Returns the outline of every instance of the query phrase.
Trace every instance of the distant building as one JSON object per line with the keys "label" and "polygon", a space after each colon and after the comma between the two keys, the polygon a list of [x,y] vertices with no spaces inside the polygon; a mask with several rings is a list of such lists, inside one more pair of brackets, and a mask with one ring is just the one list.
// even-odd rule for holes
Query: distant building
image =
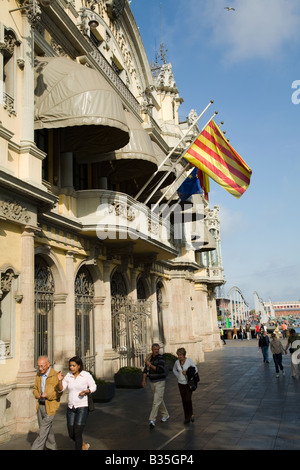
{"label": "distant building", "polygon": [[[277,302],[270,301],[268,302],[264,302],[264,305],[269,315],[273,316],[275,314],[275,317],[280,317],[292,315],[293,316],[300,316],[300,301],[291,301],[285,302],[287,301]],[[273,311],[273,315],[272,314]]]}

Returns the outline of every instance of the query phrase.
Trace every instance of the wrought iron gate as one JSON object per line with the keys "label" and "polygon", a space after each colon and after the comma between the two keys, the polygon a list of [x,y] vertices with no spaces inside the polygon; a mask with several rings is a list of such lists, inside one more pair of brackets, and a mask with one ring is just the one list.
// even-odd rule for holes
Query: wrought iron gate
{"label": "wrought iron gate", "polygon": [[142,299],[134,300],[124,296],[117,295],[112,297],[111,305],[112,307],[112,341],[113,347],[119,354],[121,367],[128,366],[143,367],[146,356],[151,350],[153,338],[151,301],[141,300]]}
{"label": "wrought iron gate", "polygon": [[51,363],[53,363],[53,320],[54,298],[54,281],[51,269],[40,256],[36,256],[35,265],[35,343],[35,364],[37,361],[38,357],[44,355],[48,356]]}
{"label": "wrought iron gate", "polygon": [[76,276],[75,283],[75,351],[77,355],[81,357],[84,365],[84,368],[90,372],[95,373],[94,333],[94,285],[90,274],[86,267],[82,267]]}

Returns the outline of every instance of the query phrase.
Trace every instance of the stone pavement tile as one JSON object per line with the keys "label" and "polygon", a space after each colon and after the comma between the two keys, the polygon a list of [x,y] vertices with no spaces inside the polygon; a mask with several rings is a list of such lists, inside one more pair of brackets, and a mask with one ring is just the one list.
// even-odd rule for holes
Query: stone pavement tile
{"label": "stone pavement tile", "polygon": [[283,451],[288,450],[299,450],[299,438],[294,439],[296,438],[293,436],[288,436],[284,437],[280,436],[277,436],[276,442],[274,446],[274,450],[279,450]]}
{"label": "stone pavement tile", "polygon": [[[94,412],[90,414],[84,433],[85,441],[90,442],[92,450],[120,451],[127,450],[217,450],[300,449],[300,409],[299,405],[300,387],[300,380],[291,378],[290,359],[286,359],[286,376],[276,379],[273,366],[264,364],[254,345],[245,341],[225,348],[205,354],[205,362],[199,365],[200,383],[193,395],[194,412],[196,419],[194,424],[183,426],[183,411],[177,381],[171,373],[166,384],[165,401],[171,418],[165,423],[158,422],[154,430],[149,429],[148,419],[152,403],[152,395],[150,388],[133,390],[117,389],[115,398],[107,404],[97,404]],[[71,451],[74,447],[67,435],[65,409],[65,403],[60,409],[54,421],[54,429],[59,449]],[[7,443],[0,444],[0,450],[12,449],[21,450],[29,450],[37,433],[29,433],[28,435],[16,436]]]}
{"label": "stone pavement tile", "polygon": [[179,450],[179,449],[184,451],[189,450],[203,450],[207,443],[214,437],[215,433],[204,433],[196,434],[192,431],[187,430],[180,435],[177,439],[170,442],[164,447],[163,451],[174,450]]}
{"label": "stone pavement tile", "polygon": [[274,437],[270,437],[263,434],[256,433],[255,435],[249,434],[244,434],[242,438],[238,441],[235,447],[236,450],[273,450],[276,442],[276,438]]}
{"label": "stone pavement tile", "polygon": [[228,436],[228,434],[224,432],[218,432],[201,448],[204,450],[234,450],[236,447],[239,440],[239,439],[238,435],[232,436]]}
{"label": "stone pavement tile", "polygon": [[271,423],[268,419],[267,421],[261,422],[260,423],[256,421],[252,422],[248,425],[246,430],[245,435],[254,435],[254,436],[258,433],[265,436],[269,437],[274,436],[272,437],[277,437],[280,425],[280,421],[274,421],[274,419]]}

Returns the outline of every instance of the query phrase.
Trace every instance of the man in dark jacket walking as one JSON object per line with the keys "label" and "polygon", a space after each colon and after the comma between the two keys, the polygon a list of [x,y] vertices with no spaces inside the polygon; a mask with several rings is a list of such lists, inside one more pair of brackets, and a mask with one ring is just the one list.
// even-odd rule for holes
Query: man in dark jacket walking
{"label": "man in dark jacket walking", "polygon": [[265,363],[269,363],[269,346],[270,342],[269,337],[266,330],[264,330],[262,335],[260,336],[259,341],[259,347],[262,351],[263,357]]}
{"label": "man in dark jacket walking", "polygon": [[164,402],[164,394],[166,377],[165,364],[163,357],[159,352],[160,348],[159,344],[156,343],[152,345],[152,353],[146,358],[145,363],[145,367],[143,371],[143,387],[147,386],[146,385],[146,381],[147,377],[149,378],[151,389],[153,393],[153,402],[151,411],[149,419],[150,423],[150,427],[155,427],[156,418],[159,410],[162,416],[161,422],[165,422],[169,417],[168,412]]}

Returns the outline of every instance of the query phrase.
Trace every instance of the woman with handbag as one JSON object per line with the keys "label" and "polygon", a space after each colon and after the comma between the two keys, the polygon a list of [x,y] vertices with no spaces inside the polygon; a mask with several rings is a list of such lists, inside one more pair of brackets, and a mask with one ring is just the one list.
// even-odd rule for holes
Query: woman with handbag
{"label": "woman with handbag", "polygon": [[190,367],[194,368],[196,373],[198,373],[198,370],[192,359],[186,357],[186,352],[185,348],[179,348],[176,353],[178,357],[174,365],[173,370],[174,375],[177,377],[179,390],[181,396],[185,419],[183,423],[188,424],[190,421],[194,423],[194,419],[192,400],[192,391],[188,383],[187,378],[187,372]]}
{"label": "woman with handbag", "polygon": [[58,388],[62,392],[67,389],[69,393],[68,397],[67,418],[67,424],[69,436],[75,443],[75,450],[89,450],[90,445],[84,442],[82,437],[84,428],[86,424],[89,411],[88,400],[88,395],[96,391],[96,384],[92,376],[89,372],[83,370],[83,363],[80,357],[74,356],[69,361],[69,371],[64,378],[62,373],[58,374],[59,384]]}

